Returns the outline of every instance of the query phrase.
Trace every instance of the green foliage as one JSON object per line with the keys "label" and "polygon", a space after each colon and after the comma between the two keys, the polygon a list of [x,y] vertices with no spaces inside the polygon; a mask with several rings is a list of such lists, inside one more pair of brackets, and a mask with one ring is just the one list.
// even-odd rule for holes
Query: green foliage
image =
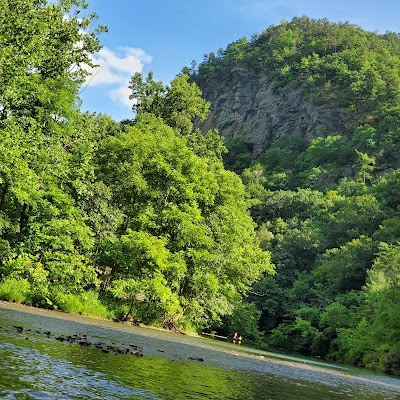
{"label": "green foliage", "polygon": [[376,129],[370,125],[366,124],[359,127],[355,130],[353,134],[352,139],[354,145],[358,151],[367,151],[372,149],[376,147],[377,141],[377,136]]}
{"label": "green foliage", "polygon": [[198,156],[216,160],[221,161],[224,154],[228,151],[223,142],[223,138],[219,134],[217,130],[209,130],[204,134],[198,129],[187,136],[187,144]]}
{"label": "green foliage", "polygon": [[313,347],[315,347],[315,343],[322,339],[322,334],[319,330],[312,326],[310,322],[299,317],[298,316],[292,324],[282,324],[273,330],[268,338],[268,344],[287,350],[294,350],[306,354],[314,354]]}
{"label": "green foliage", "polygon": [[102,262],[113,267],[113,273],[116,277],[109,290],[118,299],[124,299],[135,305],[135,318],[147,323],[156,323],[160,315],[173,319],[183,313],[176,293],[177,289],[176,285],[185,274],[185,266],[179,257],[174,257],[166,248],[166,240],[152,236],[145,232],[133,232],[128,230],[126,235],[122,235],[119,239],[113,238],[103,245],[104,253]]}
{"label": "green foliage", "polygon": [[13,302],[26,303],[30,304],[30,297],[32,289],[31,284],[25,279],[19,279],[11,277],[7,277],[0,282],[0,299]]}
{"label": "green foliage", "polygon": [[345,176],[346,168],[353,164],[355,158],[349,142],[346,137],[339,135],[334,135],[323,138],[319,137],[311,141],[309,146],[306,150],[299,158],[299,163],[301,171],[299,174],[301,184],[316,189],[320,189],[324,190],[334,188],[339,180]]}
{"label": "green foliage", "polygon": [[228,151],[223,157],[224,164],[226,168],[238,174],[242,173],[243,170],[249,167],[252,160],[251,145],[247,144],[242,136],[237,136],[229,139],[225,141],[225,145]]}
{"label": "green foliage", "polygon": [[350,328],[339,330],[338,340],[341,351],[343,355],[342,357],[343,361],[360,365],[362,365],[362,361],[365,354],[374,350],[375,348],[375,344],[372,337],[369,325],[365,318],[354,328]]}
{"label": "green foliage", "polygon": [[400,194],[399,183],[400,120],[399,35],[395,33],[371,33],[348,23],[338,23],[301,17],[269,28],[248,40],[244,38],[232,43],[224,50],[207,55],[199,66],[190,70],[192,80],[207,88],[218,79],[228,86],[238,68],[246,70],[280,94],[295,90],[303,95],[304,100],[315,106],[317,121],[326,111],[340,122],[336,132],[331,130],[329,118],[323,128],[302,130],[302,123],[298,121],[298,131],[285,134],[272,140],[265,152],[256,161],[252,159],[242,137],[232,138],[225,143],[230,151],[223,159],[227,167],[240,173],[249,199],[251,215],[258,225],[258,235],[262,248],[270,251],[278,274],[264,277],[252,285],[247,298],[261,313],[258,325],[265,333],[266,341],[274,346],[345,361],[398,374],[399,322],[398,260]]}
{"label": "green foliage", "polygon": [[396,216],[390,218],[384,219],[378,229],[373,235],[374,239],[378,242],[384,242],[390,244],[390,243],[394,244],[396,242],[400,239],[400,216]]}
{"label": "green foliage", "polygon": [[376,198],[370,194],[365,194],[358,196],[354,196],[346,198],[338,198],[334,203],[324,214],[322,220],[324,225],[322,231],[330,247],[337,247],[342,245],[353,239],[359,238],[362,235],[369,236],[377,229],[382,219],[382,212],[380,204]]}
{"label": "green foliage", "polygon": [[388,374],[400,376],[400,349],[399,347],[395,347],[390,349],[384,359],[383,364],[383,372],[387,373]]}
{"label": "green foliage", "polygon": [[297,176],[298,172],[299,162],[301,156],[306,147],[304,139],[299,133],[293,133],[289,135],[283,135],[274,141],[269,149],[266,151],[261,160],[265,170],[266,179],[265,186],[271,190],[288,189],[294,188],[299,184]]}
{"label": "green foliage", "polygon": [[266,180],[264,174],[264,167],[260,164],[254,164],[244,170],[241,174],[241,179],[245,187],[247,195],[250,197],[251,206],[255,206],[263,201],[267,193],[264,186]]}
{"label": "green foliage", "polygon": [[370,279],[369,290],[373,292],[385,289],[393,290],[394,296],[400,288],[400,243],[392,245],[381,243],[379,252],[372,268],[369,274]]}
{"label": "green foliage", "polygon": [[400,204],[399,200],[400,196],[400,170],[394,170],[394,171],[385,175],[380,179],[375,182],[372,187],[372,191],[380,203],[385,207],[393,210],[397,210]]}
{"label": "green foliage", "polygon": [[88,31],[94,16],[78,18],[79,10],[86,7],[85,1],[51,3],[28,1],[6,2],[0,5],[0,38],[3,50],[0,60],[1,79],[0,102],[2,107],[0,121],[1,140],[0,177],[1,252],[0,273],[2,278],[26,280],[31,286],[29,297],[33,304],[51,306],[50,287],[63,287],[65,291],[75,292],[97,284],[97,273],[90,260],[89,253],[94,247],[93,233],[86,224],[84,212],[76,203],[78,185],[84,190],[90,174],[90,149],[94,146],[88,146],[89,133],[83,129],[89,118],[81,117],[76,109],[77,93],[87,74],[85,67],[92,65],[91,54],[100,48],[95,32]]}
{"label": "green foliage", "polygon": [[[87,31],[94,17],[77,17],[82,8],[86,8],[85,1],[68,2],[56,1],[51,4],[41,1],[5,1],[1,2],[0,11],[0,45],[3,50],[0,60],[1,82],[0,99],[2,120],[17,118],[20,125],[30,124],[30,118],[48,125],[54,124],[54,118],[61,118],[69,116],[80,85],[88,74],[84,67],[93,65],[90,55],[100,49],[95,32]],[[104,30],[101,26],[96,32]]]}
{"label": "green foliage", "polygon": [[341,293],[346,293],[352,290],[360,290],[365,285],[367,270],[371,267],[374,254],[374,249],[371,239],[363,236],[352,241],[341,247],[328,250],[319,258],[313,271],[313,278],[314,284],[321,286],[320,292],[327,297]]}
{"label": "green foliage", "polygon": [[234,332],[238,332],[239,335],[243,337],[246,342],[256,343],[260,344],[262,337],[262,332],[259,331],[258,326],[258,321],[260,317],[261,313],[256,307],[254,303],[240,303],[235,307],[232,315],[229,320],[229,322],[224,323],[229,326],[229,336],[232,337]]}
{"label": "green foliage", "polygon": [[323,193],[309,189],[298,189],[297,191],[283,190],[267,191],[264,196],[262,205],[255,207],[259,215],[258,217],[263,221],[267,220],[271,221],[281,217],[286,220],[294,218],[299,218],[304,220],[308,218],[314,217],[319,214],[322,209],[327,205],[327,201]]}
{"label": "green foliage", "polygon": [[[179,135],[162,120],[148,113],[139,115],[134,125],[118,135],[106,138],[100,145],[97,153],[98,175],[113,193],[112,203],[124,213],[124,221],[119,228],[117,237],[103,241],[98,261],[111,269],[111,277],[120,281],[118,288],[128,279],[131,284],[120,290],[112,285],[114,295],[129,300],[137,317],[149,322],[167,325],[181,321],[190,320],[193,325],[201,326],[213,321],[218,321],[221,315],[230,314],[239,294],[243,294],[248,286],[264,272],[269,271],[269,253],[259,250],[253,223],[247,211],[244,188],[237,176],[223,169],[221,160],[215,154],[208,158],[197,155],[198,150],[188,146],[188,137]],[[143,295],[144,301],[136,302],[135,294]]]}
{"label": "green foliage", "polygon": [[134,100],[133,110],[139,115],[142,113],[147,113],[152,114],[163,119],[166,124],[174,128],[180,133],[184,135],[188,135],[192,132],[194,119],[197,118],[201,121],[205,119],[208,113],[210,104],[201,97],[201,91],[197,85],[189,82],[189,76],[185,74],[176,76],[171,82],[171,87],[166,87],[160,82],[154,82],[152,72],[150,72],[144,82],[141,73],[137,73],[132,77],[129,88],[133,91],[130,98]]}
{"label": "green foliage", "polygon": [[354,180],[347,178],[345,178],[340,180],[338,186],[336,190],[338,195],[341,196],[346,197],[359,196],[367,193],[367,188],[364,182],[360,182],[359,180]]}
{"label": "green foliage", "polygon": [[[399,175],[400,43],[397,33],[373,34],[346,23],[334,24],[304,17],[269,28],[250,40],[241,39],[215,54],[211,52],[198,67],[194,65],[167,85],[136,73],[130,83],[135,119],[117,123],[106,116],[79,113],[78,91],[92,63],[92,54],[100,48],[97,36],[104,28],[89,30],[95,16],[77,18],[86,1],[3,1],[0,6],[0,286],[0,298],[105,318],[128,319],[171,328],[184,327],[199,330],[209,326],[230,333],[237,331],[250,341],[265,341],[276,347],[342,360],[399,375],[400,275]],[[339,132],[294,132],[277,138],[255,164],[252,159],[252,148],[239,136],[224,143],[216,130],[204,134],[192,128],[195,121],[206,119],[210,104],[202,98],[197,83],[216,76],[228,84],[235,68],[250,68],[278,91],[292,86],[300,89],[311,103],[335,107],[344,129]],[[271,275],[275,263],[278,274]]]}
{"label": "green foliage", "polygon": [[348,162],[351,155],[351,151],[349,147],[348,141],[345,137],[338,135],[330,136],[325,138],[321,137],[317,138],[312,141],[310,145],[307,149],[305,157],[305,162],[312,165],[316,165],[327,164],[337,162],[344,164]]}
{"label": "green foliage", "polygon": [[109,311],[106,308],[98,299],[98,293],[93,291],[88,291],[82,293],[78,295],[69,293],[69,294],[61,292],[55,293],[52,297],[54,307],[60,310],[65,312],[85,315],[98,318],[108,318],[110,315]]}
{"label": "green foliage", "polygon": [[338,301],[336,301],[328,305],[322,314],[321,313],[320,323],[322,326],[326,326],[329,331],[333,335],[337,333],[338,329],[354,326],[354,320],[355,316],[353,311]]}
{"label": "green foliage", "polygon": [[[265,339],[271,346],[337,359],[384,371],[385,359],[392,360],[389,349],[396,346],[400,339],[398,333],[399,315],[398,311],[397,258],[399,234],[397,227],[397,215],[389,217],[396,208],[389,208],[383,201],[390,201],[390,197],[383,200],[376,187],[390,188],[386,183],[388,178],[395,184],[392,174],[382,178],[371,188],[366,187],[363,182],[347,179],[341,181],[337,191],[319,192],[308,189],[300,189],[296,191],[280,190],[265,192],[252,207],[252,212],[260,226],[259,233],[263,246],[272,252],[272,260],[277,266],[277,276],[267,277],[253,285],[249,298],[262,312],[259,324],[267,334]],[[396,371],[396,356],[393,355],[393,371]],[[392,371],[389,360],[386,371]],[[387,242],[381,244],[378,251],[378,240]]]}
{"label": "green foliage", "polygon": [[355,166],[356,167],[357,175],[358,180],[362,182],[365,186],[367,180],[369,181],[372,177],[371,173],[373,172],[376,161],[374,157],[369,157],[367,153],[362,153],[356,150],[356,153],[358,157],[358,160]]}

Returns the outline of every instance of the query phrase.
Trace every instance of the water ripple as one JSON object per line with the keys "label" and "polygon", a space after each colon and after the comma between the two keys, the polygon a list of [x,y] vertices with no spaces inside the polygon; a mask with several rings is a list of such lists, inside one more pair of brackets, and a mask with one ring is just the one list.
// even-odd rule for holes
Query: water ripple
{"label": "water ripple", "polygon": [[15,384],[15,374],[18,373],[21,388],[17,390],[4,390],[0,392],[3,398],[27,398],[40,400],[57,398],[61,400],[80,399],[115,399],[116,393],[120,399],[128,398],[156,400],[160,399],[149,392],[142,389],[134,389],[114,381],[105,374],[74,365],[70,362],[63,359],[58,359],[33,349],[2,342],[0,346],[0,350],[3,354],[0,364],[2,374],[1,381],[4,385],[10,378],[11,386]]}

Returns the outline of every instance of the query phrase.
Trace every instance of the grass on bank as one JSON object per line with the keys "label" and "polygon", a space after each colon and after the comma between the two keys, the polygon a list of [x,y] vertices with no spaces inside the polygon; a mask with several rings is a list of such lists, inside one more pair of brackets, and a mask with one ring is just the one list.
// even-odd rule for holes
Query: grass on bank
{"label": "grass on bank", "polygon": [[98,292],[92,291],[83,292],[78,294],[66,293],[59,291],[49,292],[44,295],[33,288],[30,282],[22,278],[18,279],[13,277],[9,277],[0,282],[0,300],[20,303],[33,306],[58,310],[69,313],[79,314],[97,318],[111,319],[115,319],[115,314],[112,312],[100,301]]}

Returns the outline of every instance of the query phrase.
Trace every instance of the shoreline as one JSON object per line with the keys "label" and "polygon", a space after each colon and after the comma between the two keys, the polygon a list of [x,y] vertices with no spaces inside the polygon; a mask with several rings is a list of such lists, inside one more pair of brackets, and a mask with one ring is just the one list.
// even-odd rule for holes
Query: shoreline
{"label": "shoreline", "polygon": [[119,322],[104,318],[75,313],[69,313],[64,311],[37,307],[16,302],[11,302],[3,300],[0,300],[0,308],[4,308],[17,311],[26,312],[30,314],[38,314],[49,317],[59,319],[75,321],[76,318],[82,319],[86,320],[88,325],[100,325],[95,322],[102,322],[124,326],[159,331],[167,333],[176,334],[197,338],[201,338],[201,336],[193,333],[187,332],[182,333],[173,331],[163,328],[150,325],[147,325],[140,323],[136,325],[128,322]]}
{"label": "shoreline", "polygon": [[[215,346],[215,341],[196,335],[183,335],[160,328],[142,325],[138,326],[124,323],[120,323],[104,319],[89,317],[78,314],[74,314],[34,307],[18,303],[12,303],[5,301],[0,301],[0,309],[4,309],[14,311],[85,324],[105,329],[110,329],[127,333],[147,335],[152,336],[151,332],[161,332],[171,337],[167,339],[177,342],[177,338],[184,339],[179,341],[182,345],[193,345],[190,340],[201,340],[201,343],[196,343],[196,346],[233,355],[260,362],[284,365],[288,367],[350,379],[369,384],[375,384],[393,388],[400,392],[400,383],[397,385],[387,381],[383,382],[376,379],[372,379],[366,376],[361,376],[356,374],[357,368],[350,366],[342,365],[326,364],[322,361],[317,360],[314,362],[322,365],[313,365],[312,360],[288,360],[289,356],[248,348],[244,346],[239,348],[219,347]],[[382,374],[381,377],[385,378],[385,380],[396,379],[400,382],[398,378]],[[371,371],[364,369],[359,369],[360,373],[366,373],[370,372],[378,375],[377,371]],[[349,372],[337,370],[342,368],[348,370]]]}

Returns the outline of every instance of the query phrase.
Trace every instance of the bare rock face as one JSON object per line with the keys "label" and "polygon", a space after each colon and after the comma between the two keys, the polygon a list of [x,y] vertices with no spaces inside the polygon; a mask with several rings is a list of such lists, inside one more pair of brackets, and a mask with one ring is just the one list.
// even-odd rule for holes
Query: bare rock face
{"label": "bare rock face", "polygon": [[199,85],[205,98],[211,103],[210,112],[207,120],[196,125],[204,132],[210,129],[217,128],[222,136],[229,138],[237,136],[243,136],[246,142],[253,146],[254,157],[258,156],[264,152],[274,140],[283,134],[300,133],[309,141],[314,137],[326,133],[344,133],[348,132],[344,117],[336,107],[331,105],[328,100],[320,101],[316,104],[300,85],[289,85],[281,89],[276,89],[274,83],[265,81],[253,71],[238,68],[224,75],[222,71],[210,78],[206,82]]}

